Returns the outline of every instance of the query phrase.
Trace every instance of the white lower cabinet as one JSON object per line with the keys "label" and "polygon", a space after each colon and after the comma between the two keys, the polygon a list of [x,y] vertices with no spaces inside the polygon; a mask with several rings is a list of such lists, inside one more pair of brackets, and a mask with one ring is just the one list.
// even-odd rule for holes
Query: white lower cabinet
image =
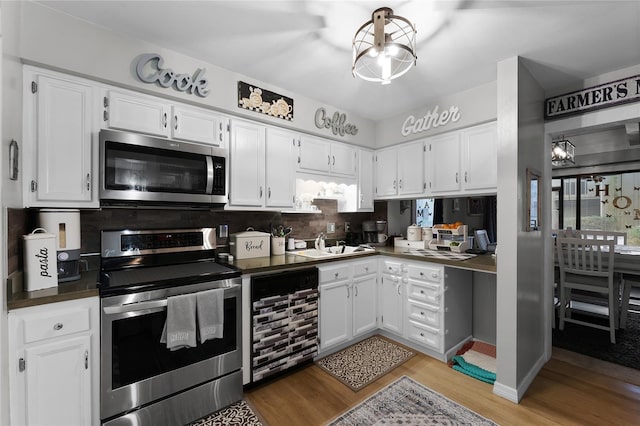
{"label": "white lower cabinet", "polygon": [[405,261],[394,258],[383,258],[380,260],[381,280],[379,291],[380,328],[405,339],[410,343],[422,348],[444,361],[449,358],[459,345],[472,337],[472,272],[453,268],[446,268],[442,265],[428,262]]}
{"label": "white lower cabinet", "polygon": [[389,260],[381,260],[381,275],[379,291],[379,300],[380,326],[382,329],[401,336],[403,332],[404,312],[404,285],[402,273],[402,263]]}
{"label": "white lower cabinet", "polygon": [[342,344],[347,343],[354,338],[376,329],[377,325],[377,259],[346,261],[319,267],[319,288],[320,300],[319,304],[320,344],[320,352],[332,347]]}
{"label": "white lower cabinet", "polygon": [[12,425],[99,425],[99,304],[98,297],[88,298],[11,310],[8,315],[9,341],[10,419]]}

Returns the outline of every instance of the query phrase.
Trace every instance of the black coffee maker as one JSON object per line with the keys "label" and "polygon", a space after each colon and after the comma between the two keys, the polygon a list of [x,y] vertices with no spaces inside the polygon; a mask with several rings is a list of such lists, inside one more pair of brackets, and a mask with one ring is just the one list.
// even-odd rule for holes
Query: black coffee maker
{"label": "black coffee maker", "polygon": [[377,235],[378,233],[376,223],[375,221],[364,221],[362,224],[362,228],[363,242],[368,244],[373,243],[377,243],[378,239]]}

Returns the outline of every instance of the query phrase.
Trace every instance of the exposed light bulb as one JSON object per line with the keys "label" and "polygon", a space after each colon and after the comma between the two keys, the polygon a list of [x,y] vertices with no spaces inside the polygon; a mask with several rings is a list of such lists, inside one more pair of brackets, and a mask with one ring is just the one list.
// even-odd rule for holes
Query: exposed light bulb
{"label": "exposed light bulb", "polygon": [[381,64],[382,70],[382,84],[389,84],[390,82],[391,70],[391,58],[386,55],[380,55],[383,59]]}
{"label": "exposed light bulb", "polygon": [[385,53],[389,56],[397,56],[397,55],[399,51],[398,47],[394,44],[391,44],[385,47]]}

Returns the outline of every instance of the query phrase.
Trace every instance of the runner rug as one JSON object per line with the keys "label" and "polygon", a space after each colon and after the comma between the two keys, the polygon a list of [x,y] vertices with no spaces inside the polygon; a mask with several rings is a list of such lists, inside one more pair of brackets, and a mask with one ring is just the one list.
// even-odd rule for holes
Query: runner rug
{"label": "runner rug", "polygon": [[264,424],[251,408],[246,401],[242,400],[211,414],[191,424],[190,426],[261,426]]}
{"label": "runner rug", "polygon": [[415,352],[395,344],[378,336],[373,336],[331,355],[316,361],[317,365],[355,391],[359,390],[400,365],[415,355]]}
{"label": "runner rug", "polygon": [[401,424],[405,426],[432,425],[495,425],[495,423],[452,401],[440,394],[425,387],[407,376],[403,376],[331,422],[328,426],[344,426],[394,424]]}

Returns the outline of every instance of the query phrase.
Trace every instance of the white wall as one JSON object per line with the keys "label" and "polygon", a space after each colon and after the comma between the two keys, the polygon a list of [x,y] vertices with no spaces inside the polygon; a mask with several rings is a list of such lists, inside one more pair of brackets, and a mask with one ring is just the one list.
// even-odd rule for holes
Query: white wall
{"label": "white wall", "polygon": [[494,392],[515,402],[520,400],[533,379],[546,360],[544,342],[546,330],[544,291],[545,270],[544,265],[544,231],[525,232],[526,169],[531,168],[543,172],[545,163],[543,108],[544,93],[517,56],[503,61],[498,64],[498,89],[497,100],[498,122],[498,172],[497,221],[498,225],[497,288],[497,380],[494,386]]}
{"label": "white wall", "polygon": [[[374,147],[374,123],[336,106],[327,105],[254,79],[156,45],[122,35],[60,13],[32,2],[25,2],[22,6],[20,53],[25,62],[74,74],[112,84],[226,112],[253,120],[260,121],[370,148]],[[180,72],[192,73],[199,68],[205,68],[209,83],[210,94],[204,98],[140,82],[135,75],[133,62],[137,56],[144,53],[159,53],[165,60],[165,66]],[[240,80],[292,98],[294,102],[294,120],[290,123],[284,120],[242,109],[237,106],[237,84]],[[314,124],[315,111],[322,106],[331,114],[336,111],[346,112],[349,122],[355,124],[359,130],[357,135],[334,136],[329,129],[317,129]]]}
{"label": "white wall", "polygon": [[[430,104],[416,110],[404,112],[396,116],[381,120],[376,123],[376,138],[375,147],[379,148],[419,139],[434,135],[451,131],[494,120],[496,119],[496,110],[497,82],[493,82],[443,97]],[[410,114],[417,118],[424,117],[428,112],[432,112],[436,106],[440,112],[454,106],[459,107],[460,117],[457,122],[449,122],[445,125],[433,128],[417,134],[412,133],[407,136],[402,135],[403,124]]]}
{"label": "white wall", "polygon": [[[0,382],[0,424],[8,424],[9,415],[8,410],[8,383],[7,334],[6,293],[6,287],[3,283],[0,287]],[[2,255],[0,258],[0,278],[4,284],[7,254],[7,245],[6,238],[2,238]],[[4,39],[3,26],[4,10],[0,9],[0,54],[3,54],[3,45]],[[5,158],[4,154],[4,142],[0,151],[0,176],[4,176],[4,163]],[[2,207],[1,212],[3,232],[0,235],[6,235],[7,226],[6,223],[6,209]],[[3,135],[3,121],[2,113],[4,108],[2,102],[0,102],[0,135]],[[2,61],[0,61],[0,82],[2,79]],[[0,199],[2,199],[3,191],[0,184]]]}

